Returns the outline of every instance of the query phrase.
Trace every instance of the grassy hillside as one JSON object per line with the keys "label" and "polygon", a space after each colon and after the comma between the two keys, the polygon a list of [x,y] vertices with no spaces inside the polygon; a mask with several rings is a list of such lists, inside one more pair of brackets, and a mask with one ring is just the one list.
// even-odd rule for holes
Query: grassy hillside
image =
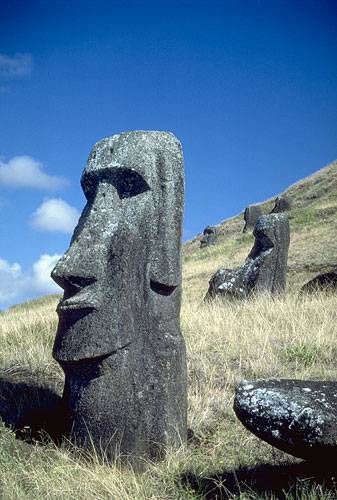
{"label": "grassy hillside", "polygon": [[[320,272],[329,271],[337,267],[337,160],[317,172],[293,185],[284,192],[293,202],[293,207],[290,213],[291,239],[288,263],[288,281],[290,289],[297,289],[306,281]],[[205,292],[209,277],[220,267],[235,267],[242,264],[253,244],[252,232],[242,233],[244,222],[242,214],[227,220],[219,225],[220,236],[216,245],[200,249],[200,235],[184,245],[184,279],[190,283],[192,287],[202,281]],[[274,205],[275,197],[261,204],[263,211],[268,214]]]}
{"label": "grassy hillside", "polygon": [[[273,300],[267,297],[256,298],[244,303],[219,302],[204,304],[202,299],[206,291],[209,277],[221,264],[231,267],[242,263],[252,245],[252,234],[242,234],[243,218],[239,216],[223,223],[218,245],[205,249],[199,249],[199,238],[184,247],[182,329],[187,343],[189,383],[189,417],[190,441],[178,451],[170,452],[165,462],[148,465],[146,473],[139,475],[130,470],[121,470],[92,456],[84,456],[67,442],[57,447],[46,436],[43,444],[32,444],[16,438],[10,429],[21,421],[21,425],[45,424],[43,411],[27,418],[22,418],[30,410],[50,410],[52,415],[62,392],[64,374],[50,355],[57,325],[55,309],[58,297],[52,296],[17,306],[0,314],[0,413],[3,423],[0,427],[0,499],[102,499],[131,500],[154,499],[239,498],[243,499],[272,498],[335,499],[337,494],[334,476],[316,468],[300,462],[260,441],[243,428],[232,411],[234,386],[239,380],[260,377],[289,377],[336,380],[337,376],[336,360],[337,348],[337,320],[336,297],[319,294],[299,300],[296,291],[302,282],[315,272],[336,264],[337,164],[335,163],[291,187],[287,192],[295,199],[291,215],[292,237],[289,266],[290,288],[286,297]],[[270,200],[265,203],[266,210],[273,204]]]}

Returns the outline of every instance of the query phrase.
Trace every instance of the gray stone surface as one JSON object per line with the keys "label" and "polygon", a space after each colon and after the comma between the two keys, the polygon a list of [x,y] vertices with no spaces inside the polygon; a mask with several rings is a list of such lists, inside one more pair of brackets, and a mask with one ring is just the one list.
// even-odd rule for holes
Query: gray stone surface
{"label": "gray stone surface", "polygon": [[187,394],[185,344],[180,329],[181,277],[181,233],[184,187],[183,160],[180,142],[171,133],[161,132],[136,131],[119,134],[102,140],[93,147],[81,180],[87,202],[72,238],[70,247],[54,268],[51,276],[64,290],[64,295],[58,307],[59,323],[52,356],[59,362],[65,373],[63,402],[70,416],[71,438],[83,447],[90,446],[90,441],[110,458],[119,452],[136,466],[140,466],[142,458],[155,459],[163,456],[165,447],[178,446],[186,439]]}
{"label": "gray stone surface", "polygon": [[209,288],[205,298],[206,302],[216,297],[224,297],[230,299],[245,299],[249,295],[245,279],[245,271],[244,266],[236,269],[219,269],[212,277],[209,282]]}
{"label": "gray stone surface", "polygon": [[274,207],[270,213],[279,213],[283,212],[288,211],[291,209],[292,204],[290,198],[284,195],[281,195],[276,198]]}
{"label": "gray stone surface", "polygon": [[261,216],[258,220],[254,229],[255,243],[243,266],[236,269],[220,269],[214,274],[209,282],[209,288],[205,299],[208,300],[217,296],[229,298],[242,299],[247,297],[253,293],[268,293],[273,294],[285,291],[286,281],[287,261],[290,238],[289,222],[286,214],[270,214]]}
{"label": "gray stone surface", "polygon": [[244,426],[260,438],[283,451],[307,460],[322,460],[337,459],[337,382],[329,382],[293,380],[266,380],[244,381],[237,387],[234,402],[234,411]]}
{"label": "gray stone surface", "polygon": [[261,215],[263,215],[262,209],[260,205],[249,205],[249,206],[245,208],[244,215],[245,227],[244,225],[243,232],[247,232],[248,229],[252,229],[254,228],[257,221]]}
{"label": "gray stone surface", "polygon": [[332,292],[337,293],[337,270],[317,275],[303,286],[301,289],[301,294],[311,293],[320,292],[318,291]]}
{"label": "gray stone surface", "polygon": [[202,238],[200,241],[200,247],[203,248],[207,246],[213,245],[216,243],[218,235],[218,230],[216,227],[212,226],[208,226],[204,229]]}

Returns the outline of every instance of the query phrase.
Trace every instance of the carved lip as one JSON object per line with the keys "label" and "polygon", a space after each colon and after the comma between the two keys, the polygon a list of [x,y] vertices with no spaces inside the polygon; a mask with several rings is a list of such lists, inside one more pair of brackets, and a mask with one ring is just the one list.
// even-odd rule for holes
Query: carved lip
{"label": "carved lip", "polygon": [[77,301],[69,299],[68,299],[61,301],[58,305],[56,311],[59,312],[64,312],[78,310],[89,309],[93,310],[97,308],[94,305],[89,303],[85,301]]}
{"label": "carved lip", "polygon": [[[114,355],[115,355],[120,351],[127,350],[132,343],[131,339],[130,341],[123,345],[116,347],[114,350],[107,353],[99,354],[101,353],[94,353],[88,357],[82,357],[74,359],[73,357],[70,359],[64,359],[60,358],[57,354],[57,350],[53,352],[53,357],[60,363],[63,368],[80,368],[81,366],[85,366],[96,365],[96,368],[99,368],[102,364],[102,362]],[[91,377],[93,378],[97,378],[106,374],[98,372]]]}

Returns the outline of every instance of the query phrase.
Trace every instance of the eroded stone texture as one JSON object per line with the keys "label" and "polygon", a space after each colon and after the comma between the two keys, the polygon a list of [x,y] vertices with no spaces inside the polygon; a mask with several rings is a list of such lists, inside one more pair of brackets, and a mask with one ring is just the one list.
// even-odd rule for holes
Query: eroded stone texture
{"label": "eroded stone texture", "polygon": [[291,209],[292,203],[291,205],[291,200],[286,196],[285,195],[281,195],[276,198],[274,207],[270,213],[279,213],[283,212],[288,211]]}
{"label": "eroded stone texture", "polygon": [[213,276],[209,282],[209,288],[205,299],[208,300],[218,296],[243,299],[254,293],[268,293],[273,294],[285,291],[286,281],[287,261],[290,238],[289,222],[286,214],[270,214],[261,216],[258,220],[254,229],[255,243],[243,266],[235,269],[219,269]]}
{"label": "eroded stone texture", "polygon": [[321,291],[330,292],[337,292],[337,270],[335,270],[330,272],[321,274],[316,276],[304,285],[301,289],[301,293],[313,293]]}
{"label": "eroded stone texture", "polygon": [[244,215],[245,227],[244,225],[243,232],[245,232],[249,229],[253,229],[254,228],[257,221],[262,214],[263,216],[262,208],[258,205],[249,205],[249,206],[245,208]]}
{"label": "eroded stone texture", "polygon": [[233,269],[219,269],[212,277],[209,282],[209,288],[205,298],[206,301],[210,300],[218,296],[234,299],[243,299],[247,297],[247,290],[245,284],[244,266],[239,268]]}
{"label": "eroded stone texture", "polygon": [[204,229],[202,238],[200,241],[200,247],[202,248],[210,245],[214,245],[216,242],[218,235],[218,231],[216,227],[212,226],[208,226]]}
{"label": "eroded stone texture", "polygon": [[266,380],[244,381],[237,387],[234,402],[234,411],[245,427],[260,438],[283,451],[307,460],[327,460],[337,458],[337,382],[329,382],[293,380]]}
{"label": "eroded stone texture", "polygon": [[136,131],[123,133],[102,140],[93,147],[81,180],[87,202],[72,238],[70,247],[54,268],[51,276],[64,290],[64,296],[58,307],[59,323],[53,351],[53,355],[65,371],[64,406],[70,413],[71,438],[82,446],[90,446],[90,440],[110,458],[119,452],[137,466],[142,458],[155,459],[163,456],[165,447],[178,446],[186,439],[186,413],[187,401],[185,345],[180,329],[181,279],[181,231],[184,185],[182,152],[180,143],[171,133]]}

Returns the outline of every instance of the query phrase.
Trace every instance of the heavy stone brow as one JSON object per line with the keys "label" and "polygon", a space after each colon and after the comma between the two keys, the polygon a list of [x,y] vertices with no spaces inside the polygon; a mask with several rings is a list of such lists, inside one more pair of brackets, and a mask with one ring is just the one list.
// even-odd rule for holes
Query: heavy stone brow
{"label": "heavy stone brow", "polygon": [[119,198],[122,199],[134,197],[151,189],[145,179],[135,170],[128,168],[121,168],[107,167],[107,168],[89,171],[84,171],[81,182],[82,187],[85,194],[88,199],[91,198],[96,191],[97,187],[100,182],[105,182],[111,184],[116,188]]}

